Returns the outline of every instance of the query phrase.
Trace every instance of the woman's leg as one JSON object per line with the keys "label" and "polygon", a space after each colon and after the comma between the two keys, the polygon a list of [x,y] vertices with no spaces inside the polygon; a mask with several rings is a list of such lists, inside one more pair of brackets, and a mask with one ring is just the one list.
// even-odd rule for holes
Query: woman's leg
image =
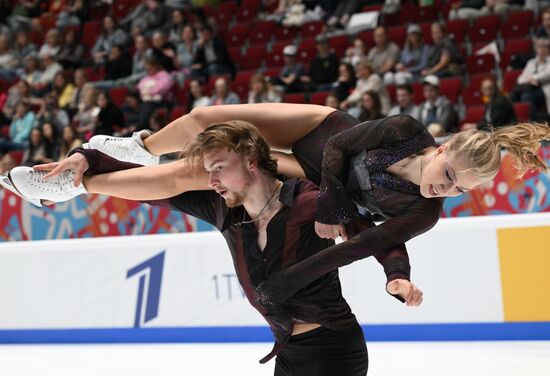
{"label": "woman's leg", "polygon": [[193,164],[187,159],[181,159],[177,161],[156,166],[141,167],[90,176],[84,176],[83,183],[88,192],[108,195],[133,200],[138,200],[142,201],[163,199],[173,197],[183,192],[197,190],[208,190],[208,174],[201,164]]}
{"label": "woman's leg", "polygon": [[227,105],[197,108],[190,113],[172,122],[160,131],[144,140],[145,147],[153,154],[158,155],[182,150],[188,142],[194,139],[196,135],[212,124],[233,120],[241,120],[250,122],[259,128],[262,135],[272,147],[286,149],[290,149],[294,143],[316,128],[334,109],[328,107],[313,105],[267,103],[261,104]]}

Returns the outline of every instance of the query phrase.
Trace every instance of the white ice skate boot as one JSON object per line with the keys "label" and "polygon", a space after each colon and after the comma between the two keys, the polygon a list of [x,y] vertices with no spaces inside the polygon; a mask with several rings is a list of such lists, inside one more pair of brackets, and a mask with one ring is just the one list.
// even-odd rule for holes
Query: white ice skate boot
{"label": "white ice skate boot", "polygon": [[19,192],[13,184],[10,178],[9,173],[10,172],[5,172],[7,173],[2,174],[0,178],[0,184],[3,188],[8,190],[13,193],[27,201],[28,201],[37,206],[40,207],[42,206],[41,201],[40,199],[33,199],[26,197]]}
{"label": "white ice skate boot", "polygon": [[47,200],[53,202],[61,202],[69,200],[81,194],[88,193],[82,183],[77,187],[74,186],[74,173],[69,170],[64,171],[60,174],[47,180],[43,179],[47,172],[34,170],[30,167],[19,166],[12,169],[9,173],[9,179],[12,185],[18,192],[21,197],[40,207],[40,200]]}
{"label": "white ice skate boot", "polygon": [[134,163],[146,166],[155,165],[159,165],[159,156],[156,156],[147,151],[144,146],[143,139],[150,135],[152,133],[146,130],[143,130],[139,132],[134,132],[131,137],[116,137],[101,135],[92,136],[88,143],[83,145],[84,148],[95,149],[100,151],[118,160],[128,162]]}

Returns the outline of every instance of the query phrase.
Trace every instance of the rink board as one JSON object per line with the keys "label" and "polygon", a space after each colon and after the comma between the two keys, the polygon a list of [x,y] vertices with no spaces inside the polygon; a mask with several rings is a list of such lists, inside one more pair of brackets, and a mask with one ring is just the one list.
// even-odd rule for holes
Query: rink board
{"label": "rink board", "polygon": [[[10,243],[0,245],[0,343],[157,342],[185,342],[270,341],[272,337],[263,319],[247,302],[236,279],[233,264],[223,238],[216,232]],[[550,340],[550,305],[547,288],[550,280],[550,213],[537,214],[444,219],[432,230],[408,243],[412,267],[412,279],[424,292],[424,304],[417,308],[407,307],[385,293],[385,275],[375,260],[364,260],[341,269],[340,273],[345,297],[362,325],[369,340]]]}

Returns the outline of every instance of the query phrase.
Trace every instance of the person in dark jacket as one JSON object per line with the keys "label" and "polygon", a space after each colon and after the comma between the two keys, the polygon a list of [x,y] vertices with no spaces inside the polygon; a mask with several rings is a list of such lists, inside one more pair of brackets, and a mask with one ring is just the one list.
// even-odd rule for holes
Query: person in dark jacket
{"label": "person in dark jacket", "polygon": [[328,90],[332,87],[332,83],[338,79],[338,72],[339,60],[335,53],[330,51],[330,47],[328,44],[328,38],[324,35],[319,35],[316,39],[317,54],[311,63],[308,80],[310,80],[311,84],[318,90]]}
{"label": "person in dark jacket", "polygon": [[106,69],[105,80],[115,80],[127,77],[131,75],[132,71],[132,60],[128,54],[124,50],[122,46],[118,45],[114,45],[111,49],[109,57],[106,63]]}
{"label": "person in dark jacket", "polygon": [[97,118],[97,124],[94,132],[95,134],[112,135],[115,133],[121,133],[125,127],[125,120],[123,114],[119,108],[113,104],[108,92],[99,92],[97,99],[97,104],[100,109]]}
{"label": "person in dark jacket", "polygon": [[230,74],[234,76],[235,72],[235,68],[228,51],[224,43],[219,37],[215,36],[211,27],[206,25],[201,31],[200,35],[198,48],[193,63],[193,75],[196,77],[223,74]]}

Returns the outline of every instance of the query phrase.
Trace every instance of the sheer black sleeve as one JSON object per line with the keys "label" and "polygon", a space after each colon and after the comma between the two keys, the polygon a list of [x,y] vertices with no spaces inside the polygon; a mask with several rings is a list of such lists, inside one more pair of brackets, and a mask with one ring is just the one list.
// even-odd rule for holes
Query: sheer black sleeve
{"label": "sheer black sleeve", "polygon": [[349,223],[356,214],[356,208],[353,202],[348,198],[344,184],[344,177],[346,173],[350,157],[365,150],[374,149],[384,144],[389,144],[406,140],[424,130],[423,125],[413,118],[407,115],[397,115],[390,117],[362,123],[350,129],[337,134],[330,138],[326,145],[323,155],[319,202],[316,218],[318,222],[329,224]]}
{"label": "sheer black sleeve", "polygon": [[283,301],[316,279],[333,270],[370,256],[377,255],[389,261],[388,268],[392,268],[390,254],[384,257],[383,252],[403,244],[410,239],[427,231],[435,225],[439,217],[442,206],[442,200],[420,198],[400,215],[389,219],[380,225],[365,229],[347,241],[328,248],[281,271],[275,273],[259,287],[265,300],[258,303],[268,305]]}

